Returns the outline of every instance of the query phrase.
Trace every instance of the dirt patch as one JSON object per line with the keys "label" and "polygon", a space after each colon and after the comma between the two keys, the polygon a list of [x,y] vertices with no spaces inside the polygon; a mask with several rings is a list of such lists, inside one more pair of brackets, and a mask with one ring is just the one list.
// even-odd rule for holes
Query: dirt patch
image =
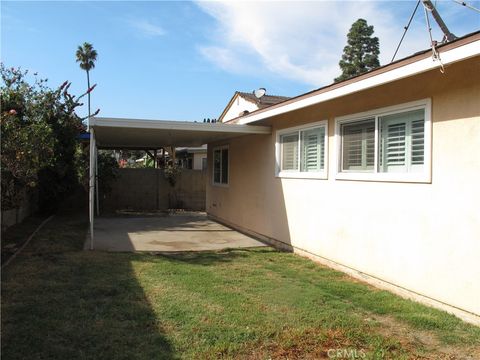
{"label": "dirt patch", "polygon": [[365,320],[379,325],[373,329],[383,336],[389,338],[393,338],[401,343],[403,348],[414,354],[411,359],[424,359],[461,360],[471,360],[480,359],[480,345],[476,346],[463,346],[447,345],[440,342],[436,335],[428,331],[415,329],[399,321],[392,316],[378,315],[373,315]]}
{"label": "dirt patch", "polygon": [[384,339],[380,348],[375,348],[375,341],[369,340],[365,342],[359,337],[352,336],[346,333],[344,329],[334,329],[310,328],[301,330],[297,329],[285,329],[280,333],[251,346],[240,354],[235,354],[235,358],[253,360],[276,359],[293,360],[306,359],[338,359],[343,358],[360,359],[364,358],[387,359],[438,360],[473,360],[480,359],[480,346],[463,346],[447,345],[442,343],[432,332],[414,329],[391,316],[371,315],[364,320],[372,325],[365,328],[372,336],[379,336]]}
{"label": "dirt patch", "polygon": [[[350,337],[341,329],[332,329],[310,328],[302,331],[291,329],[286,330],[279,335],[268,341],[263,342],[252,348],[242,354],[235,354],[235,358],[252,360],[277,359],[291,360],[338,359],[344,358],[353,359],[359,359],[369,357],[391,359],[397,358],[399,353],[403,353],[403,350],[396,346],[392,346],[388,353],[381,353],[379,357],[375,357],[375,350],[362,345],[361,343]],[[381,354],[386,354],[383,358]]]}
{"label": "dirt patch", "polygon": [[276,338],[258,345],[258,347],[251,349],[245,353],[238,356],[238,358],[243,359],[255,360],[266,359],[329,359],[327,352],[330,346],[338,347],[341,344],[346,347],[349,343],[340,330],[334,330],[323,332],[319,329],[309,329],[300,334],[294,332],[286,331]]}

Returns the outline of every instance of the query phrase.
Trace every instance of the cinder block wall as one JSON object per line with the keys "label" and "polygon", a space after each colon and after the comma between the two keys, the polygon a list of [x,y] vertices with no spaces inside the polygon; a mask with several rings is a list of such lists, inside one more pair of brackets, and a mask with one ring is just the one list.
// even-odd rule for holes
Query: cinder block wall
{"label": "cinder block wall", "polygon": [[0,220],[2,232],[8,228],[14,225],[22,222],[25,218],[38,211],[38,193],[36,190],[32,192],[28,193],[24,190],[21,195],[22,199],[18,208],[6,210],[1,210],[1,218]]}
{"label": "cinder block wall", "polygon": [[164,171],[160,169],[144,168],[138,169],[119,169],[118,176],[112,185],[112,192],[105,194],[100,194],[100,202],[102,210],[108,212],[112,212],[116,210],[140,210],[144,211],[161,210],[166,210],[171,208],[202,211],[205,210],[206,186],[206,171],[192,170],[182,169],[177,178],[176,184],[173,188],[166,179],[164,175]]}

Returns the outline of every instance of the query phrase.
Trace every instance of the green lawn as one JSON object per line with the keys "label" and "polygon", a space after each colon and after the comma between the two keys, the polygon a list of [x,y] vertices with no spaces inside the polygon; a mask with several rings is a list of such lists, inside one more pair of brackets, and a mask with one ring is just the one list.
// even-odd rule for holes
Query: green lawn
{"label": "green lawn", "polygon": [[125,254],[82,251],[87,225],[83,218],[72,216],[57,217],[41,230],[28,246],[2,273],[2,359],[206,359],[229,358],[252,359],[318,359],[337,354],[344,358],[399,359],[406,358],[455,359],[480,357],[480,328],[468,325],[452,316],[375,289],[295,255],[270,249],[244,250],[177,255]]}
{"label": "green lawn", "polygon": [[44,216],[39,215],[26,218],[21,224],[17,224],[10,227],[7,231],[2,233],[1,246],[1,263],[4,264],[23,244],[28,238],[35,230],[48,216]]}

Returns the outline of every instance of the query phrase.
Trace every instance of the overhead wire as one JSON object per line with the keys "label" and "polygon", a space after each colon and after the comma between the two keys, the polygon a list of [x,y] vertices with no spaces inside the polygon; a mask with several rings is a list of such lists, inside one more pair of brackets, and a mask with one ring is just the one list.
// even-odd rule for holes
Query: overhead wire
{"label": "overhead wire", "polygon": [[391,60],[391,62],[393,62],[403,41],[406,34],[414,17],[419,5],[421,0],[418,0],[414,10],[410,17],[410,18],[407,24],[404,28],[404,31],[402,36],[397,47],[393,56]]}
{"label": "overhead wire", "polygon": [[[427,29],[429,34],[432,51],[432,57],[434,61],[440,61],[440,70],[443,74],[445,71],[444,66],[441,60],[440,55],[437,49],[437,41],[434,41],[432,35],[432,30],[428,13],[432,9],[428,9],[425,3],[423,3]],[[404,31],[400,40],[397,46],[393,56],[390,62],[393,62],[398,52],[408,30],[419,6],[421,0],[418,0],[406,26],[404,27]],[[480,9],[478,9],[473,6],[468,4],[465,1],[451,0],[456,3],[472,10],[480,13]],[[443,41],[449,41],[444,39]],[[435,1],[435,6],[436,4],[436,0]]]}
{"label": "overhead wire", "polygon": [[452,1],[456,3],[472,10],[480,13],[480,9],[477,8],[471,5],[470,5],[463,1],[453,0]]}

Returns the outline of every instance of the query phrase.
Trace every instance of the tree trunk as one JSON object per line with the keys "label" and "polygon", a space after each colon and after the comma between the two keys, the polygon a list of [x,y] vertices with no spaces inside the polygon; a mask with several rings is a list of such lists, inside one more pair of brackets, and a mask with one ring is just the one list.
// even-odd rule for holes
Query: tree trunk
{"label": "tree trunk", "polygon": [[[90,122],[91,109],[90,102],[90,93],[89,91],[87,95],[88,97],[88,114],[87,127],[89,130]],[[87,92],[90,88],[90,85],[89,72],[90,71],[86,70],[87,76],[87,87],[88,85]]]}

